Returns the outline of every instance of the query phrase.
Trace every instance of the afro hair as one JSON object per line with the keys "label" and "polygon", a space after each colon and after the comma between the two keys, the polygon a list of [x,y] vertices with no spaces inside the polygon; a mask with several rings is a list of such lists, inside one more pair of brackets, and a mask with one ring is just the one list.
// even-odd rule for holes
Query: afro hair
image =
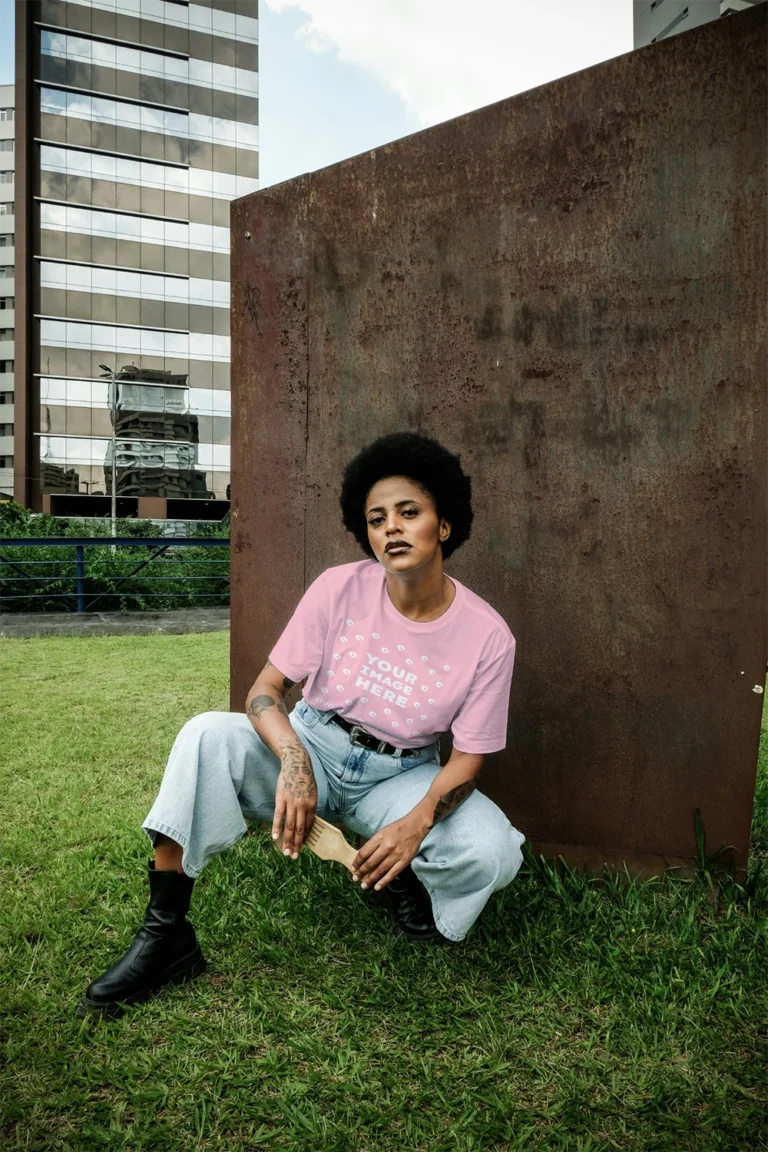
{"label": "afro hair", "polygon": [[432,496],[439,519],[446,519],[451,524],[451,535],[441,546],[444,561],[470,537],[473,514],[471,504],[471,481],[461,468],[459,455],[454,455],[437,441],[413,432],[398,432],[381,437],[362,450],[344,469],[340,499],[344,527],[356,538],[366,556],[376,559],[369,542],[364,504],[372,487],[382,479],[392,476],[406,476]]}

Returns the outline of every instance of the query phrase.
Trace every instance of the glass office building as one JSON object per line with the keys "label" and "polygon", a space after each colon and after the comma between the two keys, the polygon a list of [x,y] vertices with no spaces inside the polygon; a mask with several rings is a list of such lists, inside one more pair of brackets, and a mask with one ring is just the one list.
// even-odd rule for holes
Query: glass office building
{"label": "glass office building", "polygon": [[0,89],[0,498],[13,494],[14,376],[14,263],[15,130],[14,107],[15,95],[13,85],[2,85]]}
{"label": "glass office building", "polygon": [[686,31],[715,19],[748,9],[766,0],[633,0],[633,41],[636,49]]}
{"label": "glass office building", "polygon": [[17,58],[26,62],[26,74],[17,74],[17,104],[24,100],[26,114],[16,128],[25,154],[16,187],[16,210],[26,212],[17,262],[25,271],[17,329],[23,322],[25,339],[17,337],[16,392],[24,390],[23,464],[15,464],[17,500],[56,514],[106,514],[114,484],[120,514],[204,518],[222,516],[229,497],[230,408],[229,379],[229,201],[258,187],[258,25],[256,0],[17,0]]}

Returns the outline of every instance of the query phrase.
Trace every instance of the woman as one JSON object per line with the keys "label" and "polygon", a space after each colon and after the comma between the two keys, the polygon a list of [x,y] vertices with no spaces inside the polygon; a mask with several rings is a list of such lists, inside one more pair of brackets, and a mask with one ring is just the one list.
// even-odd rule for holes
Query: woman
{"label": "woman", "polygon": [[[482,599],[443,572],[443,562],[471,535],[471,484],[454,455],[436,441],[410,432],[382,437],[361,452],[345,469],[340,500],[344,523],[369,559],[329,568],[310,585],[248,694],[245,713],[207,713],[189,720],[175,741],[155,804],[144,824],[156,851],[149,868],[150,899],[145,920],[123,958],[86,990],[81,1009],[111,1013],[168,983],[190,980],[204,970],[205,961],[187,916],[193,883],[212,856],[235,843],[246,832],[246,819],[268,820],[285,856],[296,860],[316,813],[367,838],[356,857],[354,879],[384,905],[399,931],[410,940],[463,939],[493,892],[511,882],[520,867],[523,836],[475,785],[486,754],[504,749],[515,640],[502,617]],[[440,767],[439,735],[451,729],[454,745],[449,761]],[[283,694],[304,680],[303,698],[288,716]]]}

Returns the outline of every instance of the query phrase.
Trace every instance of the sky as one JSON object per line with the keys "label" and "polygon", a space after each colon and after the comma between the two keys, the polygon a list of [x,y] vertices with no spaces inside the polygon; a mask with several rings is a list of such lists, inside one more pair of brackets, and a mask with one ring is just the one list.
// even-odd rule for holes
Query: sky
{"label": "sky", "polygon": [[[632,50],[632,0],[309,0],[260,0],[260,181],[262,188],[318,168]],[[13,82],[13,0],[0,0],[0,84]]]}

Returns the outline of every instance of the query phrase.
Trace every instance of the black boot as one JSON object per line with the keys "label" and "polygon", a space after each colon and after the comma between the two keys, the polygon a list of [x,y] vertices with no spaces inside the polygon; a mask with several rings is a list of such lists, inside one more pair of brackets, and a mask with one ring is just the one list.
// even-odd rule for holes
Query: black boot
{"label": "black boot", "polygon": [[410,942],[443,940],[444,938],[435,924],[428,894],[409,866],[380,891],[371,888],[370,893],[374,902],[386,908],[392,922]]}
{"label": "black boot", "polygon": [[186,920],[194,881],[185,875],[172,871],[156,871],[153,862],[149,862],[150,899],[144,922],[128,949],[118,962],[87,988],[77,1012],[81,1017],[93,1010],[111,1018],[120,1015],[122,1005],[144,1000],[153,992],[169,983],[181,983],[191,980],[205,970],[206,964],[191,924]]}

